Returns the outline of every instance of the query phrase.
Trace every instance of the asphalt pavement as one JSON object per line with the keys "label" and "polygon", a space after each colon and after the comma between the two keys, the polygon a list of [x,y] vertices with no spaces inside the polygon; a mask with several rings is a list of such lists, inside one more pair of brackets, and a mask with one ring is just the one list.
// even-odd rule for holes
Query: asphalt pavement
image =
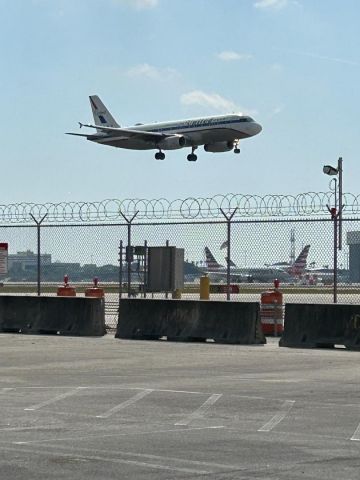
{"label": "asphalt pavement", "polygon": [[259,346],[134,341],[119,340],[110,335],[100,338],[80,338],[0,334],[0,476],[1,480],[102,479],[265,479],[293,479],[360,480],[360,353],[343,350],[307,350],[279,348],[277,339],[268,339],[268,345]]}

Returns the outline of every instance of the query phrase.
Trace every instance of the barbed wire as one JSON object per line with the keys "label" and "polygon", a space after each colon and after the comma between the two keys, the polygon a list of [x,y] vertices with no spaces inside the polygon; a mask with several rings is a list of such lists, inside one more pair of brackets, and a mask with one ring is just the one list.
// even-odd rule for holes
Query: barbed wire
{"label": "barbed wire", "polygon": [[[191,220],[224,219],[222,212],[231,213],[236,209],[235,218],[299,217],[329,214],[327,205],[332,206],[335,202],[335,195],[333,190],[328,192],[311,192],[294,195],[264,195],[231,194],[217,195],[211,197],[178,199],[170,201],[164,198],[156,199],[109,199],[98,202],[68,202],[39,204],[31,203],[23,203],[4,205],[0,205],[0,224],[33,224],[32,216],[38,220],[46,215],[44,223],[79,223],[102,222],[115,223],[124,220],[120,212],[130,219],[137,212],[136,221],[143,220],[159,221],[176,220]],[[344,210],[343,215],[358,215],[360,211],[360,195],[347,193],[343,195]]]}

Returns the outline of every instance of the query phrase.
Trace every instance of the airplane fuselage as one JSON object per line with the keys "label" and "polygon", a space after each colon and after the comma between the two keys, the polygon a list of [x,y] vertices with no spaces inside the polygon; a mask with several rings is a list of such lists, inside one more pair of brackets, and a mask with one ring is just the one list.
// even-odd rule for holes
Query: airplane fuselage
{"label": "airplane fuselage", "polygon": [[[131,130],[145,132],[154,132],[167,135],[183,135],[188,141],[187,146],[212,144],[220,142],[231,142],[253,136],[261,131],[261,126],[250,117],[238,115],[224,115],[217,116],[166,122],[137,125],[125,128]],[[157,142],[152,142],[148,140],[144,140],[134,137],[125,140],[122,135],[117,136],[115,131],[111,135],[104,133],[99,133],[96,135],[89,135],[88,139],[101,144],[117,147],[131,149],[145,150],[157,148]]]}

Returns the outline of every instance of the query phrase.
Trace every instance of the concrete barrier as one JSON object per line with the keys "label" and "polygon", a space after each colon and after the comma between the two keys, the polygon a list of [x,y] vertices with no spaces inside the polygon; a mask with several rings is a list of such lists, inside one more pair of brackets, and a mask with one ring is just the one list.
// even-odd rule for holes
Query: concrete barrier
{"label": "concrete barrier", "polygon": [[104,300],[99,298],[69,297],[57,297],[11,296],[0,296],[0,333],[52,334],[79,336],[101,336],[106,333],[105,326]]}
{"label": "concrete barrier", "polygon": [[209,339],[219,343],[254,344],[265,344],[266,340],[261,330],[259,311],[259,303],[230,302],[212,301],[145,299],[121,299],[116,337],[131,339],[159,339],[166,336],[168,340],[179,341],[205,341]]}
{"label": "concrete barrier", "polygon": [[342,345],[349,349],[356,350],[360,350],[360,305],[332,304],[286,304],[285,311],[285,316],[284,331],[279,346],[284,347],[307,348],[315,348],[319,347],[328,348],[332,348],[336,345]]}

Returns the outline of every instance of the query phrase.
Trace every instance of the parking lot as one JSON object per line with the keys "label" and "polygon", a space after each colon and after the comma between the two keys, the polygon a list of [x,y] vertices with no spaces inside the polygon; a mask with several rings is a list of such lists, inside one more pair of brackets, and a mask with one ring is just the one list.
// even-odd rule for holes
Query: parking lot
{"label": "parking lot", "polygon": [[116,339],[111,335],[101,338],[76,338],[49,336],[0,335],[1,366],[0,381],[1,422],[0,426],[1,478],[8,479],[146,479],[205,478],[224,479],[359,479],[360,463],[360,354],[342,349],[328,350],[303,350],[279,348],[276,339],[269,339],[266,346],[251,346],[185,343],[126,341]]}

